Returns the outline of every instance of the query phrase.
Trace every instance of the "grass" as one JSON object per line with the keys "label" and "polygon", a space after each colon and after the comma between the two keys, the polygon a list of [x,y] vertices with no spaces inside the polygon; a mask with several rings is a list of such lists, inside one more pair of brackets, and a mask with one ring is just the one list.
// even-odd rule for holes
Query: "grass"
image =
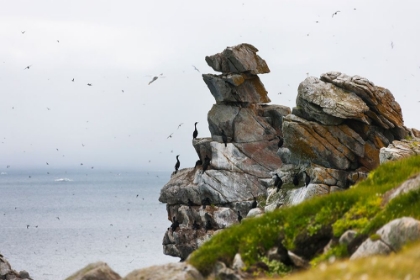
{"label": "grass", "polygon": [[[396,218],[407,216],[420,219],[420,207],[418,203],[420,196],[420,191],[416,191],[405,194],[393,200],[383,209],[380,205],[383,194],[387,191],[399,185],[408,178],[420,172],[420,155],[395,162],[386,163],[370,173],[367,179],[347,191],[334,193],[326,196],[317,197],[292,207],[282,208],[259,217],[242,220],[242,224],[233,226],[214,236],[197,250],[192,253],[188,261],[202,273],[208,275],[217,261],[222,261],[231,266],[234,255],[239,251],[246,266],[249,267],[259,261],[264,257],[267,251],[281,242],[287,249],[292,250],[298,249],[308,244],[319,243],[326,238],[339,237],[345,230],[352,229],[369,236],[383,225]],[[316,250],[310,254],[315,264],[332,257],[345,257],[347,253],[342,247],[333,248],[327,255],[316,255]]]}

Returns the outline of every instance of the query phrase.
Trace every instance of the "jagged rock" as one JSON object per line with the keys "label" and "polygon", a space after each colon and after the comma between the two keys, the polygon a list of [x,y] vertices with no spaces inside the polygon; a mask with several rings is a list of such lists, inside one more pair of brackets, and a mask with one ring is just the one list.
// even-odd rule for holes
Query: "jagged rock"
{"label": "jagged rock", "polygon": [[404,158],[415,155],[420,155],[420,141],[416,140],[411,141],[407,140],[403,140],[399,141],[395,140],[387,147],[381,148],[379,154],[380,162],[381,164],[388,161],[395,161],[399,159]]}
{"label": "jagged rock", "polygon": [[232,264],[232,269],[236,271],[241,271],[245,266],[245,265],[242,259],[240,254],[238,253],[236,254],[235,254]]}
{"label": "jagged rock", "polygon": [[418,174],[413,176],[407,180],[399,186],[385,193],[383,196],[382,204],[383,206],[387,204],[393,199],[401,195],[420,188],[420,174]]}
{"label": "jagged rock", "polygon": [[168,263],[170,264],[158,265],[136,270],[133,271],[123,278],[123,280],[137,280],[142,279],[146,280],[150,279],[157,280],[165,280],[169,279],[174,280],[188,280],[192,279],[197,280],[204,280],[204,278],[197,269],[190,265],[186,263]]}
{"label": "jagged rock", "polygon": [[277,134],[283,136],[282,129],[283,117],[291,113],[291,109],[289,107],[280,105],[274,105],[260,104],[259,108],[258,109],[258,115],[263,117],[266,118],[267,122],[276,130]]}
{"label": "jagged rock", "polygon": [[226,73],[241,73],[248,72],[252,74],[258,74],[269,73],[270,71],[265,61],[255,53],[259,50],[253,46],[249,44],[241,44],[233,47],[228,47],[221,53],[216,54],[211,56],[206,56],[205,61],[206,59],[207,64],[211,67],[216,71]]}
{"label": "jagged rock", "polygon": [[359,76],[349,76],[340,72],[329,72],[321,75],[321,80],[330,83],[354,93],[360,97],[369,107],[370,111],[366,113],[370,118],[383,128],[388,129],[396,127],[403,128],[403,119],[400,105],[395,100],[391,92],[387,89],[375,85],[367,79]]}
{"label": "jagged rock", "polygon": [[373,255],[382,254],[388,254],[400,250],[404,244],[420,239],[420,222],[412,218],[408,217],[404,217],[399,219],[394,220],[388,223],[378,230],[376,233],[380,238],[377,240],[373,241],[369,238],[364,242],[360,246],[353,254],[350,259],[352,260]]}
{"label": "jagged rock", "polygon": [[261,82],[258,76],[249,74],[221,75],[203,74],[203,79],[215,99],[217,103],[229,102],[250,103],[267,103],[271,101],[268,97],[264,86]]}
{"label": "jagged rock", "polygon": [[327,168],[326,168],[316,165],[314,165],[307,171],[311,178],[311,183],[323,184],[331,186],[336,186],[343,189],[349,187],[344,183],[348,181],[347,178],[349,174],[350,173],[342,170]]}
{"label": "jagged rock", "polygon": [[211,149],[210,144],[213,140],[210,138],[197,138],[192,140],[193,144],[193,146],[195,149],[199,158],[203,163],[206,156],[207,155],[210,159],[211,157],[212,152]]}
{"label": "jagged rock", "polygon": [[340,125],[344,119],[355,119],[367,123],[369,123],[365,114],[369,109],[367,105],[356,94],[344,90],[330,83],[326,83],[314,77],[308,77],[298,86],[298,96],[295,103],[307,114],[310,120],[315,120],[325,125]]}
{"label": "jagged rock", "polygon": [[349,245],[355,238],[357,234],[357,232],[353,230],[348,230],[342,234],[339,239],[339,244]]}
{"label": "jagged rock", "polygon": [[240,275],[236,274],[236,272],[232,269],[228,268],[224,263],[219,261],[218,263],[217,261],[214,267],[214,274],[216,279],[225,280],[239,280],[243,279]]}
{"label": "jagged rock", "polygon": [[260,178],[269,177],[271,171],[281,165],[281,160],[276,156],[277,142],[275,141],[260,141],[262,142],[245,143],[229,145],[226,148],[222,143],[212,142],[211,147],[213,152],[212,157],[212,164],[215,169],[221,170],[240,171]]}
{"label": "jagged rock", "polygon": [[30,279],[30,276],[28,272],[24,270],[19,272],[19,277],[23,279]]}
{"label": "jagged rock", "polygon": [[122,279],[121,276],[114,272],[106,263],[102,262],[96,262],[98,263],[93,263],[88,265],[82,269],[78,271],[66,279],[67,280],[117,280]]}
{"label": "jagged rock", "polygon": [[310,267],[310,266],[309,262],[302,258],[290,251],[288,251],[288,255],[294,266],[305,269]]}
{"label": "jagged rock", "polygon": [[0,277],[2,277],[6,275],[10,272],[12,271],[11,267],[8,261],[0,254]]}
{"label": "jagged rock", "polygon": [[412,137],[419,138],[420,140],[420,130],[418,130],[414,128],[413,129],[412,127],[411,132]]}
{"label": "jagged rock", "polygon": [[248,218],[251,217],[258,217],[264,214],[264,210],[260,208],[256,207],[258,208],[256,208],[249,210],[249,211],[246,217]]}

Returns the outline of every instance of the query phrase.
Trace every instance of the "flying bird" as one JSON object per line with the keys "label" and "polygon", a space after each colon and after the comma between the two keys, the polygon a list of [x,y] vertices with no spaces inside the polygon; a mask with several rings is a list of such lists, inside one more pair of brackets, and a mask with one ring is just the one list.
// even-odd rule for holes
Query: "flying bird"
{"label": "flying bird", "polygon": [[59,43],[59,40],[56,41]]}
{"label": "flying bird", "polygon": [[182,123],[178,125],[178,129],[184,124]]}
{"label": "flying bird", "polygon": [[74,82],[74,78],[73,77],[72,82]]}
{"label": "flying bird", "polygon": [[147,84],[149,85],[155,81],[159,78],[159,76],[162,77],[163,73],[162,73],[158,76],[155,76],[154,76],[150,82]]}
{"label": "flying bird", "polygon": [[27,31],[21,31],[22,35],[23,34]]}
{"label": "flying bird", "polygon": [[29,69],[31,69],[29,68],[33,65],[30,65],[26,67],[25,66],[24,70]]}
{"label": "flying bird", "polygon": [[92,84],[90,83],[86,84],[89,86],[92,86]]}
{"label": "flying bird", "polygon": [[391,47],[393,50],[394,46],[394,45],[392,41],[391,42]]}
{"label": "flying bird", "polygon": [[202,73],[198,70],[200,69],[197,69],[193,64],[192,66],[197,72]]}
{"label": "flying bird", "polygon": [[171,133],[167,138],[167,139],[172,138],[173,133]]}
{"label": "flying bird", "polygon": [[337,11],[333,13],[332,16],[333,18],[335,14],[336,16],[340,11]]}

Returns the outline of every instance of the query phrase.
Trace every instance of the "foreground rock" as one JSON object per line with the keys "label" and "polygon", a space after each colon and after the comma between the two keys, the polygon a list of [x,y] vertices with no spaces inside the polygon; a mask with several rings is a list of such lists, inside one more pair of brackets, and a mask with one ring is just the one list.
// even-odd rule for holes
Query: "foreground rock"
{"label": "foreground rock", "polygon": [[33,280],[30,276],[28,272],[24,271],[16,272],[18,271],[13,270],[11,266],[8,261],[4,258],[4,256],[0,254],[0,279],[15,280]]}
{"label": "foreground rock", "polygon": [[388,254],[392,252],[396,252],[401,249],[403,245],[420,239],[420,222],[412,218],[406,217],[394,220],[385,225],[376,232],[377,236],[374,241],[370,238],[363,242],[350,259],[352,260],[373,255],[384,255]]}
{"label": "foreground rock", "polygon": [[136,270],[127,275],[123,280],[165,280],[169,279],[174,280],[188,280],[192,279],[197,280],[204,280],[203,276],[192,266],[188,264],[182,263],[171,263],[163,265],[153,266],[147,268]]}
{"label": "foreground rock", "polygon": [[118,280],[122,279],[121,276],[114,272],[106,263],[102,262],[98,262],[96,263],[90,264],[75,273],[66,279],[67,280]]}

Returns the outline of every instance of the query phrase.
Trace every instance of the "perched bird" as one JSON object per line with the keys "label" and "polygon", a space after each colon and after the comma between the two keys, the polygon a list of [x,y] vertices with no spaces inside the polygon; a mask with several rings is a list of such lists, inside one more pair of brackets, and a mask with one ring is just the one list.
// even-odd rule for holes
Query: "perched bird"
{"label": "perched bird", "polygon": [[304,171],[305,175],[305,186],[306,188],[309,184],[311,179],[310,178],[306,171]]}
{"label": "perched bird", "polygon": [[202,161],[200,159],[198,160],[197,160],[194,168],[195,168],[200,165],[202,165]]}
{"label": "perched bird", "polygon": [[223,129],[221,129],[223,143],[225,144],[225,147],[227,147],[227,137]]}
{"label": "perched bird", "polygon": [[92,86],[92,84],[90,83],[86,84],[89,86]]}
{"label": "perched bird", "polygon": [[204,216],[206,221],[205,225],[205,229],[207,233],[207,230],[209,230],[213,228],[211,220],[212,220],[210,215],[207,213],[206,212]]}
{"label": "perched bird", "polygon": [[205,172],[210,164],[210,160],[211,161],[209,157],[206,155],[204,161],[203,166],[202,164],[203,168],[203,172]]}
{"label": "perched bird", "polygon": [[196,126],[198,122],[195,122],[195,129],[193,133],[193,139],[196,139],[197,135],[198,137],[198,132]]}
{"label": "perched bird", "polygon": [[341,11],[337,11],[333,13],[332,16],[333,17],[339,13]]}
{"label": "perched bird", "polygon": [[240,211],[237,211],[238,219],[238,220],[240,224],[243,218],[240,213]]}
{"label": "perched bird", "polygon": [[253,197],[253,201],[251,205],[251,209],[253,209],[257,207],[257,204],[256,197]]}
{"label": "perched bird", "polygon": [[211,205],[211,202],[209,198],[207,197],[202,200],[202,205],[203,209],[205,209],[207,205]]}
{"label": "perched bird", "polygon": [[179,223],[174,215],[173,220],[173,222],[170,227],[171,227],[173,233],[179,226]]}
{"label": "perched bird", "polygon": [[274,185],[277,189],[277,193],[279,191],[283,183],[282,179],[279,177],[277,173],[275,173],[276,179],[275,177]]}
{"label": "perched bird", "polygon": [[294,185],[297,186],[299,185],[299,174],[298,173],[294,175],[293,182]]}
{"label": "perched bird", "polygon": [[200,227],[198,223],[197,224],[196,220],[194,220],[192,227],[193,230],[197,230],[201,228]]}
{"label": "perched bird", "polygon": [[188,202],[187,203],[189,207],[194,206],[196,205],[188,198]]}
{"label": "perched bird", "polygon": [[180,156],[178,155],[177,154],[176,159],[177,161],[175,165],[175,175],[177,173],[180,166],[180,162],[178,158]]}
{"label": "perched bird", "polygon": [[282,137],[278,136],[277,136],[279,140],[278,144],[278,148],[281,148],[283,146],[284,140]]}

